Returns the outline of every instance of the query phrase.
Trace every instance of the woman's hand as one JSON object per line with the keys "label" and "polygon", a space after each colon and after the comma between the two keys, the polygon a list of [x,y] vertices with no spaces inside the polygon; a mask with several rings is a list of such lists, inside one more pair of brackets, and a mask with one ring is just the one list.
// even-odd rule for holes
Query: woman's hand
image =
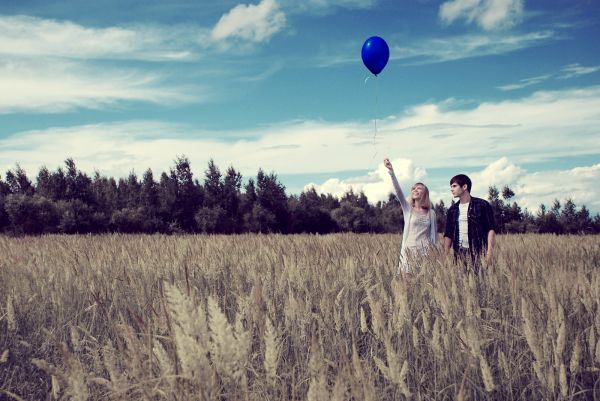
{"label": "woman's hand", "polygon": [[385,158],[384,161],[384,166],[391,172],[393,172],[393,168],[392,164],[388,158]]}

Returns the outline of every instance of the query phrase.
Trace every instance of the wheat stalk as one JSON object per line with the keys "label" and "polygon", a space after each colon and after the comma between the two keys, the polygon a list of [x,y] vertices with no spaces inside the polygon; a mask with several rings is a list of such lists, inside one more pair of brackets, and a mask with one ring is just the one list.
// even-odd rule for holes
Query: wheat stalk
{"label": "wheat stalk", "polygon": [[7,299],[6,310],[7,327],[9,332],[13,333],[17,331],[18,329],[18,324],[16,318],[15,313],[12,296],[8,295]]}
{"label": "wheat stalk", "polygon": [[264,339],[265,347],[264,366],[268,381],[273,385],[277,378],[277,368],[278,364],[281,344],[276,330],[268,317],[265,317],[265,330]]}

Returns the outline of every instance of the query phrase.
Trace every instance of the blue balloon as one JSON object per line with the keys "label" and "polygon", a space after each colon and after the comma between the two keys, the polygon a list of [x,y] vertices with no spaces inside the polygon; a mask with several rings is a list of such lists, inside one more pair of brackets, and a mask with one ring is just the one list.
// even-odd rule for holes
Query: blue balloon
{"label": "blue balloon", "polygon": [[372,36],[365,41],[361,53],[363,62],[368,69],[376,76],[384,69],[389,59],[389,48],[385,40],[377,36]]}

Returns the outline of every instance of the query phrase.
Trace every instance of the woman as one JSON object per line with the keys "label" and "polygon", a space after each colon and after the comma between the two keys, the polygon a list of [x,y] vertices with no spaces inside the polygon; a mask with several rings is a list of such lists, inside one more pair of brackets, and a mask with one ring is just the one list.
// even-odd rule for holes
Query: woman
{"label": "woman", "polygon": [[414,184],[411,190],[411,196],[406,199],[394,173],[393,167],[390,161],[386,158],[383,163],[389,171],[395,190],[403,211],[404,219],[404,227],[398,272],[409,273],[414,273],[409,264],[410,260],[420,256],[425,256],[430,249],[436,245],[437,241],[437,235],[436,216],[429,198],[429,192],[427,187],[421,183]]}

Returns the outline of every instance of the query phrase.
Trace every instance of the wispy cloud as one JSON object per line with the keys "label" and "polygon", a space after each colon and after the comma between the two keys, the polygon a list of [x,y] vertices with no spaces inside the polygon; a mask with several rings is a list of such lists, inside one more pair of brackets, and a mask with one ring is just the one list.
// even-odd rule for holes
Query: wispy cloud
{"label": "wispy cloud", "polygon": [[[559,40],[561,37],[551,30],[545,30],[519,34],[510,34],[498,32],[494,33],[470,34],[416,39],[409,45],[398,45],[388,39],[391,60],[400,60],[407,65],[432,64],[478,57],[501,55],[537,46],[550,41]],[[356,63],[356,48],[361,46],[357,43],[350,43],[345,46],[339,46],[335,49],[327,49],[311,63],[320,67],[329,67],[342,64]]]}
{"label": "wispy cloud", "polygon": [[600,65],[592,66],[582,66],[576,62],[575,64],[571,64],[566,66],[562,69],[562,74],[558,77],[562,79],[567,79],[581,76],[593,73],[600,71]]}
{"label": "wispy cloud", "polygon": [[[220,54],[217,61],[209,57],[219,50],[219,44],[210,40],[210,30],[194,25],[157,26],[149,25],[114,26],[103,28],[92,28],[69,21],[60,21],[27,16],[0,16],[0,84],[3,89],[0,93],[0,114],[23,112],[32,113],[56,113],[75,110],[80,108],[97,109],[121,107],[124,102],[142,102],[166,105],[215,100],[217,92],[210,89],[214,82],[210,77],[227,76],[239,82],[254,82],[263,80],[281,69],[283,64],[278,62],[265,69],[256,67],[261,62],[245,62],[244,70],[226,63],[234,56]],[[195,84],[183,83],[180,75],[172,72],[178,68],[182,71],[193,62],[203,58],[207,59],[196,70],[205,70],[203,82]],[[265,0],[258,7],[268,6],[273,0]],[[221,89],[218,93],[220,97],[226,92]],[[257,30],[257,37],[264,34]],[[261,72],[249,76],[255,70]]]}
{"label": "wispy cloud", "polygon": [[240,76],[234,79],[235,81],[248,83],[264,81],[275,74],[279,71],[284,68],[285,64],[282,60],[278,60],[271,63],[263,70],[259,71],[253,75],[249,75],[244,71],[245,75]]}
{"label": "wispy cloud", "polygon": [[159,74],[124,68],[104,68],[61,60],[48,60],[41,57],[34,60],[26,59],[9,62],[0,62],[0,85],[3,89],[0,93],[0,114],[20,112],[33,112],[52,113],[69,111],[79,108],[88,108],[95,109],[116,106],[120,101],[141,101],[162,104],[173,104],[201,100],[208,95],[207,89],[191,92],[189,87],[168,85]]}
{"label": "wispy cloud", "polygon": [[286,21],[285,13],[280,10],[276,0],[261,0],[259,4],[239,4],[222,16],[211,32],[212,39],[216,41],[222,41],[230,38],[259,43],[270,39],[270,37],[284,28]]}
{"label": "wispy cloud", "polygon": [[432,63],[456,60],[468,58],[503,54],[536,46],[544,42],[558,39],[553,31],[548,30],[519,34],[475,34],[426,39],[416,43],[412,46],[394,46],[390,53],[392,59],[412,61],[416,63]]}
{"label": "wispy cloud", "polygon": [[600,71],[600,66],[582,66],[577,63],[567,65],[561,69],[560,73],[554,74],[547,74],[520,80],[516,83],[499,86],[497,88],[503,91],[509,91],[523,88],[541,83],[552,78],[559,79],[568,79],[575,78]]}
{"label": "wispy cloud", "polygon": [[524,79],[520,80],[516,83],[499,86],[497,88],[503,91],[510,91],[524,88],[529,86],[536,85],[545,81],[552,77],[551,73],[546,75],[543,75]]}
{"label": "wispy cloud", "polygon": [[168,28],[148,25],[141,25],[126,27],[89,28],[69,21],[61,21],[25,16],[0,16],[0,54],[21,57],[45,57],[77,59],[117,59],[161,61],[189,60],[198,56],[197,51],[202,42],[201,38],[207,36],[208,30],[198,27],[185,26]]}
{"label": "wispy cloud", "polygon": [[450,24],[459,19],[464,19],[468,23],[476,23],[485,30],[490,30],[508,28],[518,24],[522,18],[523,14],[523,0],[450,0],[441,5],[439,11],[439,17],[445,24]]}
{"label": "wispy cloud", "polygon": [[303,1],[291,0],[281,0],[281,6],[291,13],[309,13],[322,14],[331,12],[337,8],[358,9],[368,9],[373,7],[380,1],[376,0],[307,0]]}

